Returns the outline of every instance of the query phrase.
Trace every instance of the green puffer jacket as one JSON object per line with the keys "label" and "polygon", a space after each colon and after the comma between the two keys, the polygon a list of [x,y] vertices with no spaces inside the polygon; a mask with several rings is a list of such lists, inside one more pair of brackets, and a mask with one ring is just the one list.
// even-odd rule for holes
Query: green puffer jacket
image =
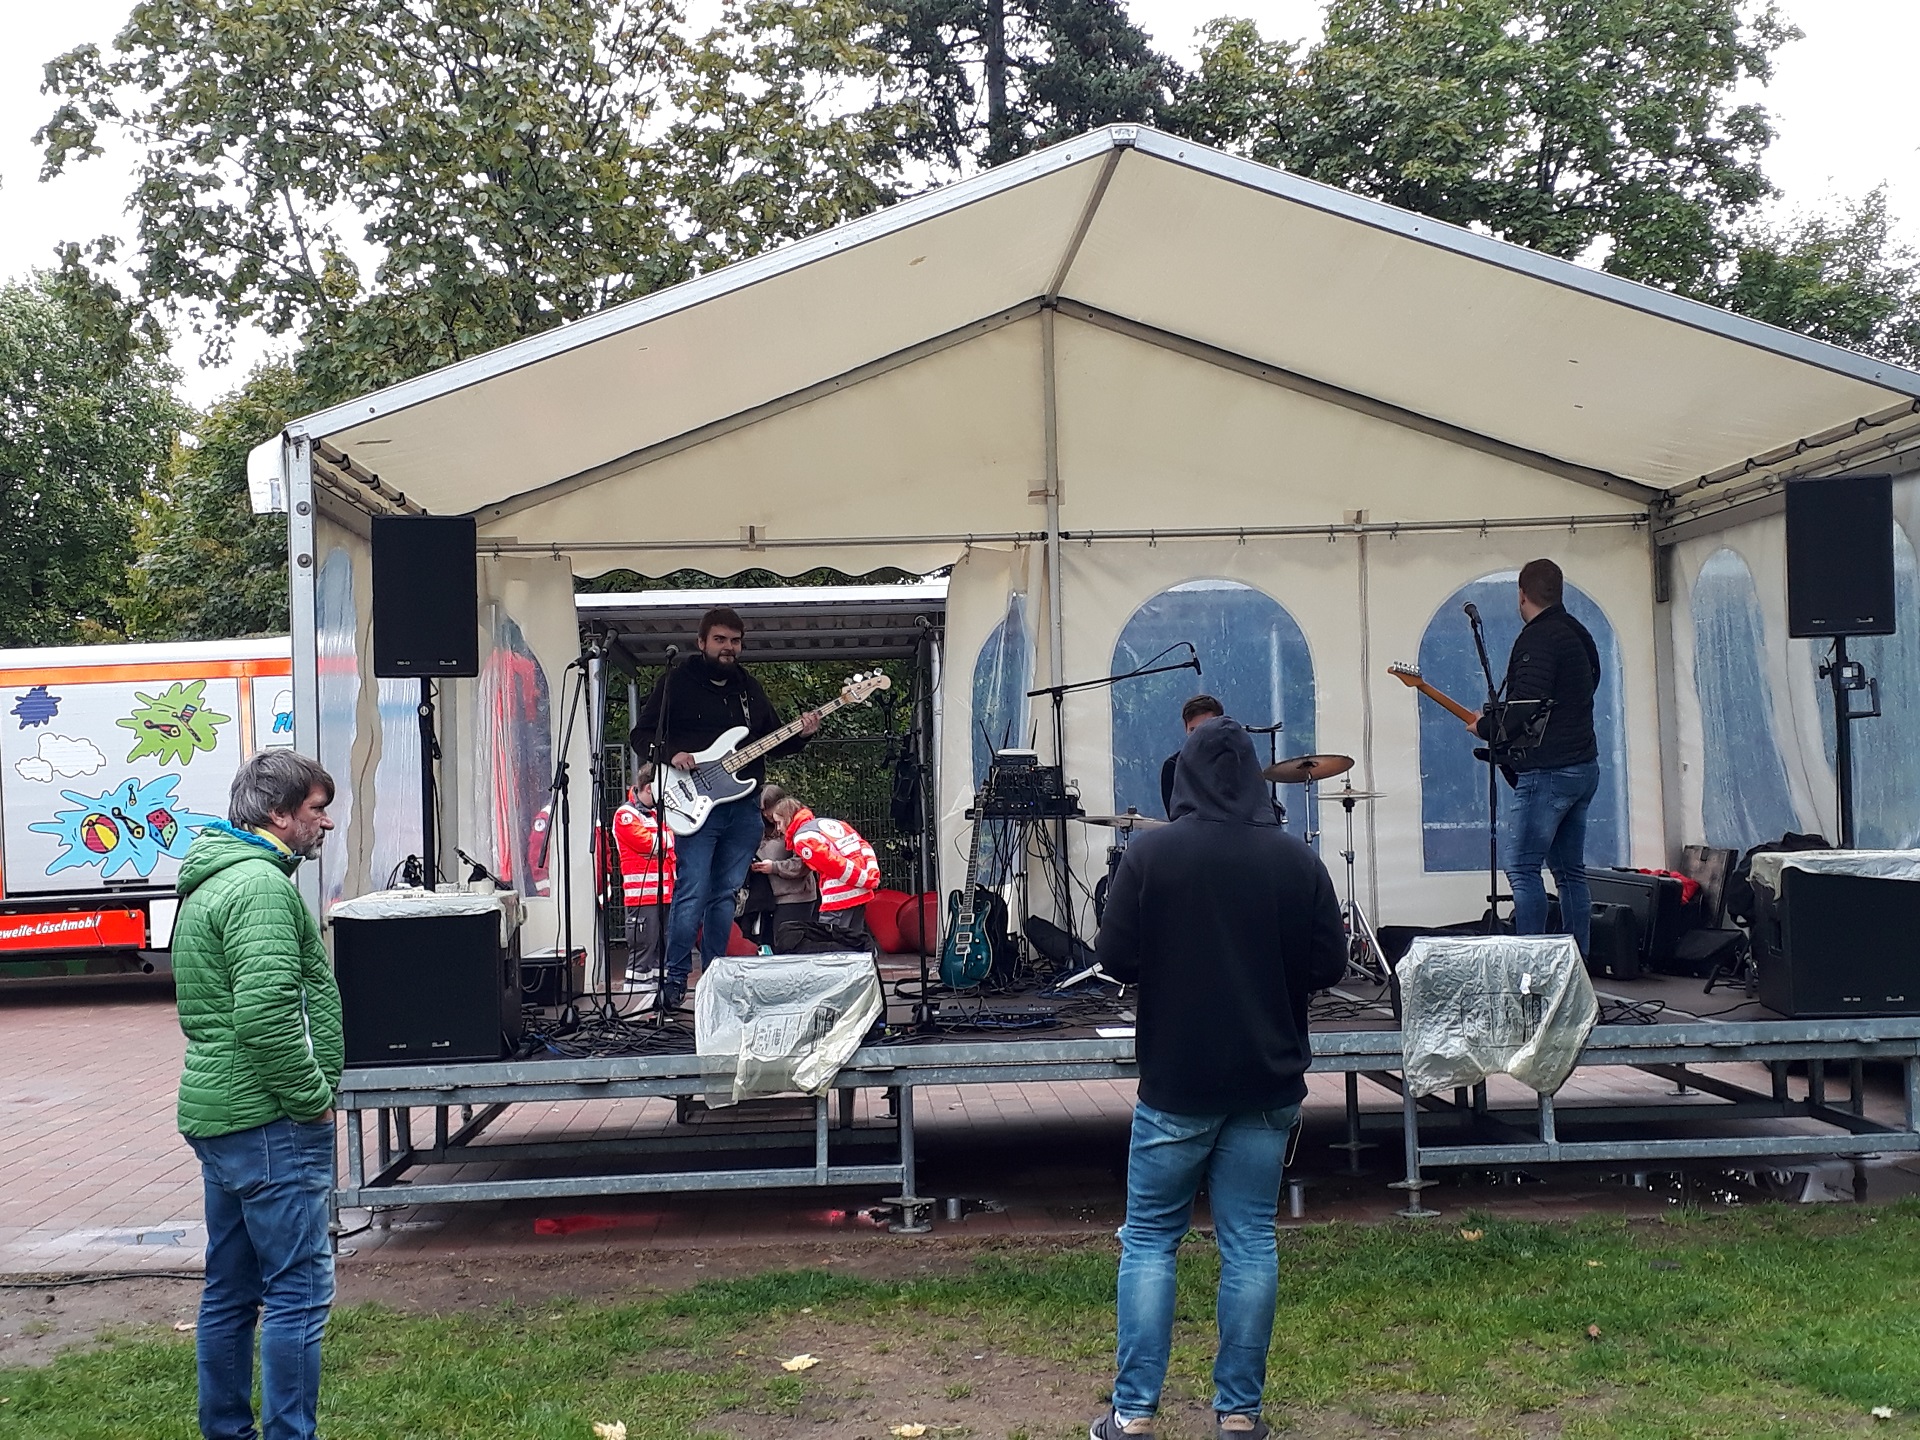
{"label": "green puffer jacket", "polygon": [[251,1129],[284,1117],[310,1120],[331,1105],[343,1066],[340,1000],[317,923],[290,878],[300,861],[263,838],[216,820],[199,831],[184,858],[178,882],[182,899],[172,939],[178,1015],[188,1043],[178,1101],[178,1125],[184,1135],[205,1138]]}

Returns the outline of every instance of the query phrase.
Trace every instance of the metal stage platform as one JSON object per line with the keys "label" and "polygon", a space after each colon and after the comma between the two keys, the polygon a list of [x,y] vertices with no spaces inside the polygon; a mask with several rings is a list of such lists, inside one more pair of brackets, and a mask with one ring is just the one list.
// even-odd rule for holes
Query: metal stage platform
{"label": "metal stage platform", "polygon": [[[917,1192],[914,1094],[918,1088],[1133,1078],[1132,1039],[1047,1036],[1012,1039],[939,1039],[861,1048],[818,1101],[790,1100],[784,1126],[753,1124],[754,1109],[704,1112],[661,1135],[484,1141],[487,1129],[512,1105],[642,1098],[673,1098],[683,1123],[704,1095],[726,1089],[731,1065],[686,1054],[349,1070],[338,1099],[347,1121],[347,1174],[336,1195],[339,1206],[358,1207],[788,1187],[896,1187],[897,1229],[924,1229],[934,1203]],[[1603,1024],[1594,1030],[1578,1068],[1629,1067],[1692,1091],[1686,1104],[1556,1104],[1549,1096],[1521,1110],[1489,1103],[1487,1086],[1415,1100],[1400,1084],[1400,1037],[1389,1016],[1379,1028],[1316,1029],[1314,1071],[1345,1075],[1346,1163],[1357,1174],[1363,1149],[1397,1145],[1405,1158],[1392,1187],[1408,1192],[1404,1215],[1430,1214],[1419,1201],[1430,1168],[1613,1164],[1639,1171],[1695,1160],[1846,1156],[1920,1151],[1920,1018],[1839,1021],[1691,1017],[1676,1010],[1674,1023]],[[1899,1066],[1905,1101],[1898,1124],[1869,1117],[1863,1075],[1868,1061]],[[470,1179],[419,1177],[421,1168],[503,1165],[527,1172]],[[1362,1078],[1400,1097],[1399,1115],[1360,1109]],[[884,1091],[887,1112],[856,1123],[855,1091]],[[1751,1075],[1714,1074],[1712,1066],[1763,1066],[1764,1088]],[[368,1157],[367,1113],[374,1116],[374,1154]],[[1829,1077],[1844,1085],[1844,1095],[1829,1095]]]}

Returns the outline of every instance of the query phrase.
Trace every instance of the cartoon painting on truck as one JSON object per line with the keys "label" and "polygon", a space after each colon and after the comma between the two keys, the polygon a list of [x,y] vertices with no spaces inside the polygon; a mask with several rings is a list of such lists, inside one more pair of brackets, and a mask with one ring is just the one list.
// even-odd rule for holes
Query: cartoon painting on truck
{"label": "cartoon painting on truck", "polygon": [[288,642],[283,639],[209,644],[103,646],[0,653],[0,902],[137,887],[163,892],[171,885],[194,834],[211,819],[225,815],[232,775],[243,758],[261,745],[290,743],[291,709]]}

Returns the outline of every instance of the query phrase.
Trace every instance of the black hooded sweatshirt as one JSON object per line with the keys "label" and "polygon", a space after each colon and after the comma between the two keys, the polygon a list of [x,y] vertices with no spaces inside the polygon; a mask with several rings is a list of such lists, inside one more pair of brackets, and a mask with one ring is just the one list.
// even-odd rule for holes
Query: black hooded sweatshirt
{"label": "black hooded sweatshirt", "polygon": [[[665,731],[665,759],[682,751],[696,753],[708,747],[726,730],[744,724],[749,732],[743,744],[779,729],[782,723],[760,684],[742,665],[717,666],[696,650],[661,677],[644,703],[630,736],[630,745],[643,762],[654,739],[663,697],[671,683],[671,700]],[[799,751],[811,737],[796,735],[767,753],[774,758]],[[757,782],[764,779],[764,756],[741,768],[740,777]]]}
{"label": "black hooded sweatshirt", "polygon": [[1139,986],[1136,1052],[1141,1103],[1171,1113],[1204,1115],[1278,1109],[1302,1100],[1309,1061],[1308,1006],[1311,992],[1335,984],[1345,971],[1346,941],[1332,881],[1316,854],[1277,826],[1253,745],[1240,725],[1228,717],[1200,724],[1186,739],[1176,768],[1171,825],[1142,833],[1128,846],[1112,885],[1097,942],[1098,959],[1113,977]]}

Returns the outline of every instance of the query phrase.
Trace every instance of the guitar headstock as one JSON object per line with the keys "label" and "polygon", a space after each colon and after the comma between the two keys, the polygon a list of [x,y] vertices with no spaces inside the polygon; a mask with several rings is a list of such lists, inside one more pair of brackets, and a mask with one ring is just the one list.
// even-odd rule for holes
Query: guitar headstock
{"label": "guitar headstock", "polygon": [[863,674],[856,674],[850,677],[843,687],[839,698],[848,706],[864,702],[876,692],[891,688],[891,679],[884,672],[874,671]]}
{"label": "guitar headstock", "polygon": [[1418,684],[1422,677],[1418,664],[1396,661],[1387,666],[1388,673],[1398,679],[1410,688]]}

